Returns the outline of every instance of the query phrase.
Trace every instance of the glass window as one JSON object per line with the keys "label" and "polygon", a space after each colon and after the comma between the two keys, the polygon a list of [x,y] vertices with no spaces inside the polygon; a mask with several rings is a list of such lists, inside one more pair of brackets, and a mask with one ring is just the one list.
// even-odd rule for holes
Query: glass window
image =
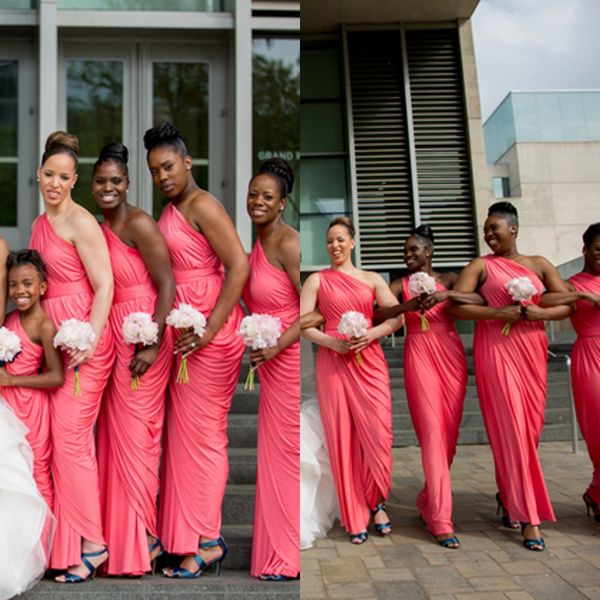
{"label": "glass window", "polygon": [[493,177],[492,182],[494,198],[498,199],[511,197],[510,184],[510,179],[507,177]]}
{"label": "glass window", "polygon": [[261,163],[269,158],[277,156],[286,160],[294,171],[296,183],[288,201],[284,215],[284,220],[294,228],[299,229],[298,189],[299,173],[299,108],[300,84],[299,61],[300,46],[299,39],[266,37],[258,37],[253,40],[253,169],[255,173]]}
{"label": "glass window", "polygon": [[0,203],[0,227],[13,227],[17,225],[17,179],[18,143],[18,60],[0,60],[0,188],[2,192],[2,199]]}
{"label": "glass window", "polygon": [[74,198],[94,214],[98,214],[99,210],[91,196],[91,183],[92,169],[101,148],[109,142],[122,141],[123,129],[123,63],[119,61],[111,61],[81,60],[67,60],[67,130],[79,137],[80,143],[79,178],[75,189]]}
{"label": "glass window", "polygon": [[58,8],[64,10],[126,10],[155,11],[188,11],[211,12],[223,12],[223,0],[58,0]]}
{"label": "glass window", "polygon": [[342,107],[339,102],[331,103],[316,103],[303,104],[301,108],[301,126],[302,152],[344,152],[343,120]]}
{"label": "glass window", "polygon": [[[209,127],[208,116],[209,94],[209,67],[207,63],[193,62],[153,62],[153,124],[156,125],[163,121],[170,122],[182,132],[189,152],[193,159],[192,172],[197,183],[204,189],[209,189],[208,173],[209,159]],[[153,185],[153,212],[155,219],[159,217],[167,201],[157,187]]]}
{"label": "glass window", "polygon": [[321,46],[308,46],[303,44],[301,55],[302,89],[302,100],[321,99],[339,99],[342,94],[342,89],[340,65],[340,53],[337,45]]}

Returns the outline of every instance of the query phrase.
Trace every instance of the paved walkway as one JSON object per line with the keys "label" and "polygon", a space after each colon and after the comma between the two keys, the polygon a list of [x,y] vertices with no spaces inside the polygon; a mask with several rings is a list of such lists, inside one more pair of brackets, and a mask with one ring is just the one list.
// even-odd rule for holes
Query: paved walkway
{"label": "paved walkway", "polygon": [[388,503],[395,532],[388,538],[380,538],[373,534],[363,546],[353,546],[339,524],[326,539],[318,540],[314,548],[302,552],[301,600],[338,599],[405,599],[430,598],[438,600],[553,600],[600,599],[600,525],[586,515],[581,496],[591,476],[591,465],[585,449],[575,456],[568,442],[550,442],[541,445],[540,452],[550,495],[558,521],[543,528],[548,549],[540,554],[522,548],[520,535],[502,527],[495,515],[493,460],[488,446],[460,446],[452,470],[455,503],[454,518],[462,548],[458,550],[443,549],[435,543],[418,521],[414,502],[422,480],[419,449],[414,447],[394,449],[393,493]]}

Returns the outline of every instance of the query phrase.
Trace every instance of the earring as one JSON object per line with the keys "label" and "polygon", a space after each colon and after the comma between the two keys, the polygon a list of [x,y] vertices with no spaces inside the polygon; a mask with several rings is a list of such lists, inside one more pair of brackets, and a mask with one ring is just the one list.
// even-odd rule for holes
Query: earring
{"label": "earring", "polygon": [[278,210],[283,211],[284,209],[284,207],[280,207],[280,209]]}

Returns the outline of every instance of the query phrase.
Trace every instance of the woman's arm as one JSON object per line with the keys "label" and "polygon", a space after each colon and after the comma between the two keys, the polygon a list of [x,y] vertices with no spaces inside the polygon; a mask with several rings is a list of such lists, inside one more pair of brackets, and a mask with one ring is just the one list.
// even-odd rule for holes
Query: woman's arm
{"label": "woman's arm", "polygon": [[6,314],[7,302],[7,267],[6,267],[9,250],[8,244],[4,238],[0,238],[0,325],[3,324]]}
{"label": "woman's arm", "polygon": [[[569,286],[562,279],[556,268],[546,259],[540,256],[532,257],[542,274],[542,280],[548,293],[569,294]],[[573,309],[572,304],[555,304],[550,307],[546,307],[532,304],[525,307],[524,312],[526,320],[530,321],[553,320],[560,320],[564,319],[570,315]]]}
{"label": "woman's arm", "polygon": [[167,245],[155,221],[148,215],[140,210],[131,215],[127,224],[131,239],[137,248],[144,262],[157,289],[157,298],[153,317],[159,328],[158,343],[143,348],[134,357],[130,364],[130,369],[133,376],[141,377],[156,360],[160,346],[160,341],[165,329],[165,321],[175,299],[176,289]]}
{"label": "woman's arm", "polygon": [[[193,352],[206,346],[217,334],[239,301],[249,272],[248,260],[234,226],[230,218],[221,203],[207,192],[201,192],[196,198],[191,209],[192,218],[198,226],[225,267],[226,271],[224,282],[212,312],[208,318],[205,333],[200,337],[192,332],[183,334],[177,339],[175,347],[176,352],[184,352],[183,356],[187,356]],[[191,343],[195,344],[194,348],[190,348]]]}
{"label": "woman's arm", "polygon": [[[299,294],[301,290],[300,279],[300,239],[296,232],[291,232],[284,236],[279,245],[278,258]],[[271,348],[255,350],[250,353],[250,361],[257,366],[272,358],[298,340],[300,336],[300,320],[298,317],[281,335],[276,346]]]}
{"label": "woman's arm", "polygon": [[11,387],[26,387],[39,389],[60,387],[64,382],[64,375],[62,359],[58,350],[54,347],[52,342],[56,332],[56,328],[50,319],[47,318],[42,321],[40,328],[40,338],[44,351],[45,363],[46,369],[43,373],[28,375],[12,375],[7,373],[5,368],[0,368],[0,386]]}
{"label": "woman's arm", "polygon": [[317,328],[321,327],[324,323],[324,319],[321,313],[316,309],[308,313],[301,315],[300,320],[300,329],[303,330],[310,328]]}
{"label": "woman's arm", "polygon": [[113,278],[108,250],[105,239],[97,222],[85,209],[74,211],[70,224],[71,238],[82,262],[87,276],[94,291],[94,297],[91,308],[90,321],[96,335],[96,339],[92,347],[85,351],[77,351],[70,353],[71,360],[68,366],[72,368],[81,364],[89,359],[93,354],[104,329],[111,307],[113,296]]}
{"label": "woman's arm", "polygon": [[[331,336],[315,328],[309,327],[301,331],[302,337],[309,340],[318,345],[323,346],[340,353],[347,353],[350,349],[350,344],[345,340]],[[317,298],[320,285],[319,273],[314,273],[307,278],[302,288],[300,298],[300,311],[301,317],[307,313],[311,312],[315,309],[317,302]]]}

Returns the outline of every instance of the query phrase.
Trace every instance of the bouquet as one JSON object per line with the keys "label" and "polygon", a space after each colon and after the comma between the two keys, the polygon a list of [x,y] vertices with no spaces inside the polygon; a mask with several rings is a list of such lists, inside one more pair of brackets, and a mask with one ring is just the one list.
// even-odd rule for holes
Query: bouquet
{"label": "bouquet", "polygon": [[[64,350],[78,350],[82,351],[87,350],[91,347],[96,338],[95,333],[90,323],[73,318],[62,321],[58,331],[54,337],[53,342],[53,347],[60,347]],[[79,364],[75,368],[74,396],[79,396],[81,393],[80,387]]]}
{"label": "bouquet", "polygon": [[[418,272],[412,274],[409,278],[408,288],[413,297],[416,296],[426,296],[435,292],[436,290],[436,282],[434,278],[425,272]],[[421,308],[421,325],[422,331],[427,331],[429,327],[428,321],[425,315],[425,310]]]}
{"label": "bouquet", "polygon": [[[167,324],[183,332],[192,331],[201,338],[204,334],[206,329],[206,317],[199,311],[187,304],[181,303],[178,308],[173,308],[165,320]],[[176,380],[177,383],[189,383],[187,364],[187,357],[184,356],[181,361]]]}
{"label": "bouquet", "polygon": [[17,334],[5,327],[0,327],[0,367],[4,367],[6,363],[12,362],[21,351],[21,341]]}
{"label": "bouquet", "polygon": [[[354,311],[347,311],[341,315],[337,331],[341,334],[345,335],[351,338],[356,338],[363,337],[367,332],[369,324],[366,318],[362,313]],[[359,368],[362,364],[362,357],[359,351],[355,355]]]}
{"label": "bouquet", "polygon": [[[511,279],[504,286],[512,298],[514,302],[524,306],[530,303],[533,296],[537,293],[537,289],[529,278],[525,276]],[[509,335],[511,324],[510,322],[506,322],[502,330],[502,333],[507,336]]]}
{"label": "bouquet", "polygon": [[[125,342],[129,344],[135,344],[134,355],[138,353],[140,346],[149,346],[155,344],[158,339],[158,324],[154,322],[150,314],[142,312],[134,312],[127,315],[124,319],[122,329]],[[139,377],[135,374],[131,380],[131,389],[136,391],[139,387]]]}
{"label": "bouquet", "polygon": [[[279,318],[266,314],[251,314],[242,319],[237,335],[241,337],[246,345],[252,348],[252,350],[275,347],[281,334],[281,322]],[[254,390],[254,372],[256,367],[251,366],[243,389]]]}

